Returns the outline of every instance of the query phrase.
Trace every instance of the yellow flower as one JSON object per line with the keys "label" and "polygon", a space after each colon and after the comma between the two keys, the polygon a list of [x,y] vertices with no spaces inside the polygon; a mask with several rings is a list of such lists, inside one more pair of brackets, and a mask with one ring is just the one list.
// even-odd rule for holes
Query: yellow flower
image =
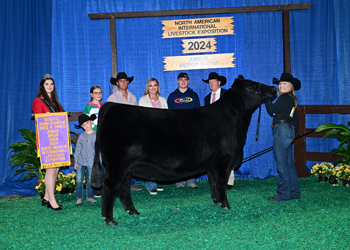
{"label": "yellow flower", "polygon": [[75,180],[73,179],[72,178],[71,182],[74,186],[75,184]]}
{"label": "yellow flower", "polygon": [[60,183],[57,187],[56,185],[56,190],[59,191],[63,190],[62,189],[62,184]]}

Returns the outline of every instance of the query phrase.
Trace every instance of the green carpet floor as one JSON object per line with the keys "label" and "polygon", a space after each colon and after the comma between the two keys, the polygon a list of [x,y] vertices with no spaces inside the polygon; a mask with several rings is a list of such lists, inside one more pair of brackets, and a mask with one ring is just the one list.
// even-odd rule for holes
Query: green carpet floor
{"label": "green carpet floor", "polygon": [[350,188],[326,183],[319,183],[315,177],[300,179],[302,199],[283,202],[269,202],[266,197],[274,195],[278,181],[276,177],[263,180],[236,180],[234,188],[227,191],[231,210],[222,209],[211,201],[208,181],[198,182],[199,189],[176,189],[175,185],[164,185],[164,191],[155,196],[150,196],[146,191],[132,192],[135,207],[141,214],[136,217],[128,215],[123,209],[119,199],[115,202],[114,217],[119,225],[112,227],[106,225],[101,216],[101,197],[95,205],[84,200],[83,206],[75,206],[75,195],[57,195],[57,199],[63,206],[63,211],[55,211],[41,206],[41,198],[37,197],[19,197],[12,199],[0,198],[0,249],[193,249],[350,249]]}

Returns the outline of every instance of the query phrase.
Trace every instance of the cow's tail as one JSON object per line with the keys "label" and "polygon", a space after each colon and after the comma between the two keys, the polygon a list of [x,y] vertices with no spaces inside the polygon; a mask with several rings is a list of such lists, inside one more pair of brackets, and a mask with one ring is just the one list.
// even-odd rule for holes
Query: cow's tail
{"label": "cow's tail", "polygon": [[100,142],[98,138],[98,136],[95,142],[95,154],[93,167],[92,168],[90,184],[95,188],[99,188],[102,186],[103,182],[103,175],[101,165],[100,154]]}

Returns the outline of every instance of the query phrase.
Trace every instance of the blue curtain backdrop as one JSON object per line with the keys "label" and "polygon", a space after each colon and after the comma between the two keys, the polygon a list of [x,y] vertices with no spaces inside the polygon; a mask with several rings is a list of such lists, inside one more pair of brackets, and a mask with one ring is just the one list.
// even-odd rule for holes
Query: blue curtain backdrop
{"label": "blue curtain backdrop", "polygon": [[22,128],[34,129],[34,123],[31,119],[31,108],[33,100],[37,93],[41,77],[47,73],[51,72],[52,22],[52,2],[36,0],[30,1],[20,0],[10,1],[1,0],[0,3],[0,69],[2,98],[0,98],[0,103],[2,118],[0,148],[0,197],[11,194],[17,194],[26,195],[35,194],[34,188],[37,180],[22,182],[23,175],[14,176],[15,171],[12,168],[12,163],[8,163],[13,152],[7,150],[8,146],[14,142],[23,141],[22,137],[18,130]]}
{"label": "blue curtain backdrop", "polygon": [[[23,195],[35,194],[34,186],[35,180],[21,183],[22,176],[13,177],[12,164],[8,162],[12,153],[6,150],[9,145],[23,139],[17,129],[26,128],[34,129],[34,123],[30,118],[32,101],[35,97],[41,76],[50,72],[55,80],[60,100],[66,111],[82,111],[89,100],[89,90],[92,85],[99,85],[104,92],[103,102],[113,92],[109,79],[112,75],[111,64],[109,20],[90,20],[88,14],[97,13],[232,7],[286,4],[312,3],[310,10],[290,11],[292,74],[302,81],[302,89],[296,92],[299,105],[313,105],[350,104],[348,96],[349,76],[349,68],[350,18],[345,11],[350,9],[350,2],[345,1],[317,0],[302,1],[296,0],[245,1],[211,0],[181,1],[167,0],[162,1],[152,0],[148,1],[132,0],[128,1],[92,0],[71,1],[67,0],[38,1],[13,0],[15,1],[0,1],[1,54],[0,58],[1,84],[4,96],[1,100],[1,107],[5,125],[2,129],[0,179],[0,197],[16,193]],[[202,106],[204,97],[209,93],[208,85],[202,81],[212,70],[228,78],[226,88],[230,87],[236,77],[241,74],[247,78],[271,85],[272,77],[279,77],[283,70],[282,23],[282,12],[266,12],[241,14],[122,19],[116,19],[118,71],[124,71],[129,75],[135,76],[134,81],[129,85],[129,89],[139,99],[143,94],[147,79],[156,77],[160,83],[162,96],[167,97],[177,87],[176,78],[180,71],[163,71],[163,56],[181,56],[181,38],[162,39],[162,20],[172,20],[211,17],[234,16],[235,35],[215,36],[217,43],[217,53],[235,53],[236,68],[200,70],[187,70],[190,77],[190,87],[199,94]],[[244,151],[244,158],[272,146],[271,118],[262,104],[262,115],[259,140],[255,142],[255,133],[257,121],[257,111],[253,116]],[[243,164],[236,176],[247,178],[266,178],[277,175],[273,151]],[[306,127],[316,127],[325,122],[347,123],[349,116],[307,115]],[[320,140],[307,138],[307,149],[327,152],[336,145],[335,140],[327,140],[322,144]],[[315,162],[308,162],[309,169]]]}

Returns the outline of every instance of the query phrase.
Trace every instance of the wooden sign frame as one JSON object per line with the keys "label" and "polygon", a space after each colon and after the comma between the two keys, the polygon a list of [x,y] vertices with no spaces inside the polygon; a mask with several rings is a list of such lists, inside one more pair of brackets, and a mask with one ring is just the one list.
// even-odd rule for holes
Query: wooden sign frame
{"label": "wooden sign frame", "polygon": [[272,5],[260,6],[233,7],[223,8],[209,8],[199,9],[177,10],[155,11],[133,12],[107,13],[88,14],[91,20],[109,19],[110,23],[110,36],[111,52],[112,74],[115,78],[118,72],[117,63],[116,24],[115,19],[134,18],[154,17],[177,16],[202,15],[225,14],[243,13],[266,12],[282,11],[283,40],[283,50],[284,72],[288,72],[291,73],[290,41],[290,15],[289,11],[302,10],[307,10],[311,8],[312,3],[305,3],[301,4]]}

